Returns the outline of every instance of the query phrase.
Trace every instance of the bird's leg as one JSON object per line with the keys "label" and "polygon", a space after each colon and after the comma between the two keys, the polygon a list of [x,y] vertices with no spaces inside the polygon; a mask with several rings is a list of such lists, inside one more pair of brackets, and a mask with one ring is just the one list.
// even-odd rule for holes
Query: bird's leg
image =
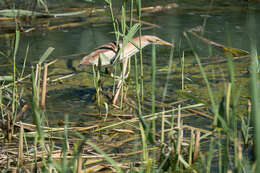
{"label": "bird's leg", "polygon": [[121,80],[120,79],[117,85],[116,92],[113,98],[113,104],[116,104],[116,102],[120,93],[120,89],[121,90],[124,79],[128,77],[129,73],[129,72],[126,74],[128,62],[128,57],[126,57],[123,62],[123,68],[122,72],[120,76]]}

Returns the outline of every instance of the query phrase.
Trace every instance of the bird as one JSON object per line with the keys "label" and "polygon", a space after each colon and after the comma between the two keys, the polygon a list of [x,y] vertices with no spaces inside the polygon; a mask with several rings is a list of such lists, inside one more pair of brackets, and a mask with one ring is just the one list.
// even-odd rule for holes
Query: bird
{"label": "bird", "polygon": [[[86,65],[94,65],[98,66],[99,57],[101,60],[101,66],[105,66],[112,65],[114,62],[116,58],[117,54],[122,47],[123,42],[124,41],[120,40],[117,45],[115,41],[105,44],[95,49],[93,52],[86,56],[80,61],[79,66]],[[118,59],[121,63],[123,61],[125,57],[130,58],[137,53],[141,49],[139,49],[135,46],[136,44],[139,48],[143,48],[148,45],[152,44],[156,44],[169,46],[173,47],[173,44],[163,40],[156,36],[150,35],[142,35],[144,36],[139,36],[132,39],[132,42],[129,41],[121,52],[121,54]]]}
{"label": "bird", "polygon": [[[126,45],[126,46],[123,47],[123,42],[121,39],[118,43],[118,44],[114,41],[103,45],[95,49],[93,52],[86,56],[80,61],[79,66],[86,65],[93,65],[98,66],[100,63],[102,67],[103,66],[113,65],[116,59],[119,59],[120,62],[124,62],[123,65],[123,69],[120,76],[121,80],[120,79],[117,85],[116,91],[113,97],[113,104],[115,105],[121,90],[124,79],[127,78],[129,73],[126,74],[127,64],[129,58],[130,58],[138,52],[139,52],[140,48],[144,48],[144,47],[149,45],[152,44],[164,45],[174,47],[174,45],[168,42],[163,40],[156,36],[150,35],[142,35],[144,36],[139,36],[132,39],[132,41],[128,41]],[[119,57],[117,58],[117,53],[120,53]]]}

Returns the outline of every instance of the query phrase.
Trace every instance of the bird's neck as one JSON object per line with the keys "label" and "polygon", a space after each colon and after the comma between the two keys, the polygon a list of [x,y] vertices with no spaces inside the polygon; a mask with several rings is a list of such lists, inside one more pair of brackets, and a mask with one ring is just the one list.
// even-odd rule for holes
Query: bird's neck
{"label": "bird's neck", "polygon": [[[142,40],[142,37],[138,37],[136,38],[134,39],[136,40],[133,40],[138,47],[139,45],[139,48],[144,48],[146,46],[150,44],[149,42],[145,40],[146,41]],[[141,38],[141,42],[140,40]]]}

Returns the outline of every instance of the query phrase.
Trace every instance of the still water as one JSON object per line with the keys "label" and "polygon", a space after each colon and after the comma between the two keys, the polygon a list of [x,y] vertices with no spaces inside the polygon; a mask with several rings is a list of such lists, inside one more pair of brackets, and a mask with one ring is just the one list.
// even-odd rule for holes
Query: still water
{"label": "still water", "polygon": [[[108,22],[104,24],[100,23],[71,28],[64,28],[51,31],[38,31],[22,34],[20,44],[17,60],[21,67],[25,54],[25,50],[29,45],[28,62],[28,66],[35,64],[48,47],[54,47],[55,49],[49,59],[58,59],[58,62],[53,65],[49,68],[49,78],[54,79],[73,72],[72,67],[86,71],[63,80],[59,82],[53,82],[49,83],[47,97],[47,114],[50,119],[64,119],[64,114],[69,114],[70,120],[79,121],[89,119],[83,114],[86,112],[97,112],[93,99],[95,92],[91,71],[92,67],[87,67],[80,69],[76,67],[83,55],[91,52],[97,47],[114,39],[113,28],[112,23]],[[174,63],[168,87],[168,102],[172,102],[178,100],[175,91],[181,89],[180,58],[185,51],[185,62],[188,68],[185,72],[185,79],[186,89],[192,92],[199,97],[207,97],[205,87],[202,79],[196,67],[195,59],[191,55],[190,49],[182,33],[194,27],[204,25],[205,29],[204,37],[221,44],[249,51],[250,45],[248,21],[249,15],[248,7],[246,4],[229,2],[216,3],[211,6],[209,2],[177,2],[178,7],[152,13],[143,17],[142,20],[148,22],[158,25],[160,27],[148,28],[144,24],[142,35],[156,35],[165,40],[171,42],[173,41],[176,46],[174,53]],[[160,101],[166,77],[170,53],[170,48],[162,46],[157,46],[157,61],[156,98]],[[145,100],[151,100],[151,93],[150,89],[151,81],[151,58],[152,50],[150,45],[143,50],[145,82]],[[194,47],[202,58],[204,62],[209,62],[213,59],[215,60],[219,57],[223,57],[223,52],[213,48],[212,51],[213,56],[209,57],[211,50],[208,46],[190,35]],[[162,1],[162,4],[157,1],[143,1],[143,7],[161,5],[169,3],[176,3],[176,1]],[[97,5],[102,8],[104,2],[97,1],[98,4],[92,3],[86,3],[84,7],[93,7]],[[112,84],[112,79],[107,78],[104,83],[104,87],[111,88]],[[243,72],[248,64],[248,60],[239,63],[245,66],[237,68]],[[2,50],[7,47],[3,38],[0,44]],[[221,66],[221,72],[216,72],[217,75],[225,70],[225,65],[217,65],[217,67]],[[64,4],[73,7],[82,6],[82,4],[78,5],[67,3]],[[255,19],[260,18],[260,13],[255,10]],[[255,28],[259,28],[260,22],[256,19]],[[256,41],[260,39],[259,33],[255,34]],[[2,68],[1,75],[5,74],[7,69]],[[206,93],[200,95],[201,89]],[[134,81],[134,68],[132,78]],[[210,73],[212,67],[208,67]],[[74,54],[79,54],[75,56],[69,56]]]}

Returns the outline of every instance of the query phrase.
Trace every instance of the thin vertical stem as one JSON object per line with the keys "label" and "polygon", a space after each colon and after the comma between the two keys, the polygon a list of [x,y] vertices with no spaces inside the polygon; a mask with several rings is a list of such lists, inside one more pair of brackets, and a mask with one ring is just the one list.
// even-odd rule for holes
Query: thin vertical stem
{"label": "thin vertical stem", "polygon": [[183,138],[183,133],[181,121],[181,105],[178,105],[178,118],[177,122],[178,122],[177,126],[178,130],[178,137],[177,146],[177,150],[176,150],[178,155],[180,155],[181,151],[181,146]]}
{"label": "thin vertical stem", "polygon": [[14,115],[16,103],[16,90],[17,92],[16,83],[16,59],[17,51],[19,46],[20,34],[20,33],[17,29],[15,37],[15,44],[13,58],[13,93],[12,97],[13,95],[12,102],[12,112]]}
{"label": "thin vertical stem", "polygon": [[[155,97],[156,80],[156,48],[154,43],[152,46],[152,113],[154,117],[155,115],[154,116],[155,111],[155,99],[156,95]],[[156,141],[156,119],[155,117],[152,121],[152,135],[153,141]],[[154,162],[153,163],[155,162],[156,158],[156,151],[153,151],[153,158]],[[164,117],[161,118],[164,119]],[[164,133],[163,131],[162,133]]]}
{"label": "thin vertical stem", "polygon": [[13,120],[16,119],[17,109],[17,93],[16,76],[16,59],[17,51],[19,46],[20,36],[20,32],[17,30],[16,29],[15,40],[14,50],[13,57],[13,82],[12,99],[12,115],[8,114],[8,140],[11,140],[11,137],[13,133],[13,129],[10,127],[12,127],[11,123],[15,124],[14,123]]}
{"label": "thin vertical stem", "polygon": [[19,143],[19,149],[18,158],[18,162],[19,168],[22,164],[23,158],[24,155],[23,154],[23,142],[24,130],[23,125],[20,121],[20,128]]}
{"label": "thin vertical stem", "polygon": [[221,131],[218,130],[218,135],[217,133],[218,139],[218,168],[219,166],[218,171],[220,173],[222,173],[223,166],[222,157],[223,157],[222,154],[222,150],[221,135]]}
{"label": "thin vertical stem", "polygon": [[195,139],[194,135],[194,131],[192,128],[191,133],[189,147],[189,158],[188,162],[190,166],[192,163],[192,159],[193,161],[192,156],[194,148],[194,142],[195,144],[194,139]]}
{"label": "thin vertical stem", "polygon": [[136,84],[136,93],[138,105],[138,113],[141,114],[141,110],[140,95],[140,86],[138,78],[139,75],[138,70],[138,66],[137,59],[136,55],[134,55],[135,63],[135,70]]}
{"label": "thin vertical stem", "polygon": [[78,156],[77,163],[77,173],[82,173],[82,159],[81,152]]}
{"label": "thin vertical stem", "polygon": [[174,48],[172,48],[170,53],[169,62],[168,70],[167,75],[166,81],[163,92],[162,101],[163,103],[165,100],[165,99],[167,92],[169,82],[172,66],[173,58]]}
{"label": "thin vertical stem", "polygon": [[[156,83],[156,49],[154,44],[153,43],[152,50],[152,114],[156,113],[155,112],[155,89],[156,85],[155,87]],[[156,121],[157,120],[153,119],[152,124],[153,140],[155,140],[156,128]]]}
{"label": "thin vertical stem", "polygon": [[130,29],[132,26],[133,12],[133,8],[134,2],[135,1],[131,0],[130,13]]}
{"label": "thin vertical stem", "polygon": [[226,117],[227,123],[230,127],[230,110],[231,96],[232,83],[230,81],[228,84],[226,95],[226,107],[225,105],[226,109]]}
{"label": "thin vertical stem", "polygon": [[198,156],[200,144],[200,133],[201,135],[200,131],[197,130],[196,132],[195,143],[194,151],[193,156],[193,162],[195,162]]}
{"label": "thin vertical stem", "polygon": [[[165,134],[164,135],[165,131],[164,133],[165,127],[165,108],[163,107],[162,115],[161,126],[161,144],[164,144]],[[172,122],[171,126],[173,124]]]}
{"label": "thin vertical stem", "polygon": [[182,66],[181,70],[182,68],[182,74],[181,72],[182,76],[181,74],[182,78],[182,90],[184,90],[184,50],[183,53],[181,61],[181,68]]}
{"label": "thin vertical stem", "polygon": [[[114,31],[117,31],[116,22],[113,12],[113,8],[111,0],[104,0],[108,3],[110,10],[111,18],[112,20]],[[118,45],[119,35],[117,32],[114,32],[115,33],[115,37]]]}
{"label": "thin vertical stem", "polygon": [[42,92],[41,103],[41,107],[43,110],[45,106],[46,96],[47,81],[47,74],[48,68],[48,64],[45,64],[44,67],[44,72],[43,81]]}
{"label": "thin vertical stem", "polygon": [[4,90],[0,89],[0,104],[1,116],[2,120],[4,120],[4,116],[3,103],[3,91]]}
{"label": "thin vertical stem", "polygon": [[[123,91],[122,93],[123,88],[123,84],[126,77],[127,79],[128,75],[127,73],[126,75],[128,62],[128,58],[127,56],[124,60],[123,64],[123,68],[122,72],[120,76],[120,81],[118,83],[117,87],[116,92],[113,99],[113,104],[116,104],[116,102],[119,96],[121,90],[121,98],[124,98],[122,97],[123,95]],[[121,103],[120,105],[123,106],[121,105],[122,103],[122,101]]]}
{"label": "thin vertical stem", "polygon": [[[140,56],[140,68],[141,84],[141,99],[143,102],[144,98],[144,83],[143,79],[144,75],[143,68],[143,59],[142,52],[141,39],[139,39],[140,51],[139,50]],[[141,0],[136,0],[137,9],[138,21],[141,27]],[[139,37],[143,36],[142,35],[142,30],[140,26],[139,31]]]}

